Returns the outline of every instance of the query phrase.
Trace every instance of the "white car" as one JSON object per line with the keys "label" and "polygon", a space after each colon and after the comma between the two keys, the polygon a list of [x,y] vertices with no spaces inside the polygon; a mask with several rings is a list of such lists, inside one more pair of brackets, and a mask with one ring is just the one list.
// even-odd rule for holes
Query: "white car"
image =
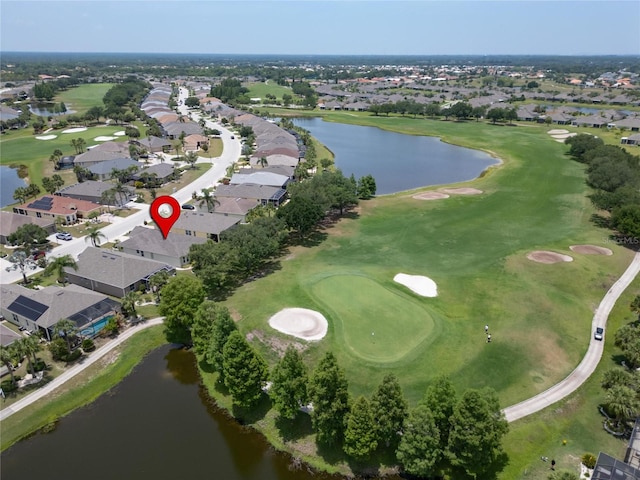
{"label": "white car", "polygon": [[59,239],[67,241],[73,240],[73,238],[71,234],[67,232],[59,232],[56,234],[56,238]]}

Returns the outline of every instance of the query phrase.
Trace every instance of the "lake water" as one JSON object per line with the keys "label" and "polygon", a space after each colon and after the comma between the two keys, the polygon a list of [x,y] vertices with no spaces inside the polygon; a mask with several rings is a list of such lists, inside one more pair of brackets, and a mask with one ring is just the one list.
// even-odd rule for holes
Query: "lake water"
{"label": "lake water", "polygon": [[42,102],[38,103],[33,103],[29,105],[29,109],[32,114],[43,117],[51,117],[64,115],[68,115],[76,113],[76,112],[67,108],[70,106],[66,105],[67,109],[65,112],[55,112],[53,111],[55,103],[51,102]]}
{"label": "lake water", "polygon": [[292,457],[274,451],[261,435],[241,426],[216,407],[201,387],[194,357],[191,352],[164,346],[150,353],[121,383],[89,405],[77,410],[61,420],[53,432],[46,434],[39,433],[13,446],[0,455],[2,480],[62,479],[69,480],[148,480],[171,479],[270,480],[329,480],[337,477],[321,474],[312,474],[306,469],[291,469]]}
{"label": "lake water", "polygon": [[7,166],[0,166],[0,207],[4,207],[16,202],[13,198],[13,194],[17,188],[26,186],[26,182],[18,176],[17,169],[14,169]]}
{"label": "lake water", "polygon": [[428,186],[454,183],[471,180],[479,176],[488,167],[500,161],[484,152],[447,144],[434,137],[406,135],[387,131],[377,128],[326,122],[319,118],[295,118],[293,123],[307,130],[334,153],[336,165],[348,177],[353,173],[357,179],[370,173],[375,178],[377,186],[377,194],[388,194]]}

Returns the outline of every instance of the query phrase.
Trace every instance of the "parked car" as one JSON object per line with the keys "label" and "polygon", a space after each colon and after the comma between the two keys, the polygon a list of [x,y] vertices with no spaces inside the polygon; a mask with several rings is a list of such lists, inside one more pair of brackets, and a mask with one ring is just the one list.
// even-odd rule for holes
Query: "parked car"
{"label": "parked car", "polygon": [[38,251],[33,251],[32,254],[32,259],[35,261],[40,259],[46,256],[46,252],[40,250]]}
{"label": "parked car", "polygon": [[183,204],[182,207],[182,209],[189,210],[195,210],[195,206],[191,204]]}
{"label": "parked car", "polygon": [[595,332],[594,337],[595,339],[601,341],[603,340],[603,336],[604,330],[602,327],[597,327]]}
{"label": "parked car", "polygon": [[62,240],[68,241],[73,240],[73,239],[72,235],[67,232],[59,232],[56,234],[56,238]]}

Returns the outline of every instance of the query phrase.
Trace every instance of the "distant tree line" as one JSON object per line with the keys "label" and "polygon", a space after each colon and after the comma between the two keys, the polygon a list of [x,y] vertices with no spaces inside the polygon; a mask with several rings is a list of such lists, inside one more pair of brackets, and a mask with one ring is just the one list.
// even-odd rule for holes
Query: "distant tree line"
{"label": "distant tree line", "polygon": [[569,154],[577,160],[587,165],[587,184],[595,190],[590,196],[592,202],[597,208],[610,212],[609,225],[621,235],[635,239],[634,243],[640,242],[640,158],[629,153],[621,147],[612,145],[605,145],[602,139],[588,134],[580,134],[569,138],[564,142],[570,146]]}
{"label": "distant tree line", "polygon": [[428,117],[432,118],[443,117],[448,120],[450,117],[459,120],[487,118],[494,123],[505,120],[510,121],[517,120],[517,110],[513,107],[496,107],[489,109],[484,106],[474,107],[469,103],[461,101],[454,103],[449,106],[443,106],[435,102],[424,104],[411,99],[394,102],[370,105],[368,111],[375,116],[393,114],[408,115],[414,117]]}

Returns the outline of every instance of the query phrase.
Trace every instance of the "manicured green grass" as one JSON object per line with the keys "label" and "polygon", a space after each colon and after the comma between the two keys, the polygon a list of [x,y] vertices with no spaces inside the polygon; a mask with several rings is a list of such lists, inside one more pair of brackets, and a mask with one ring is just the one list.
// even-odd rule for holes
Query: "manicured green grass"
{"label": "manicured green grass", "polygon": [[82,115],[90,108],[94,106],[105,106],[102,100],[107,91],[115,84],[105,83],[93,83],[91,84],[83,84],[65,91],[60,92],[53,100],[58,103],[64,102],[68,110],[76,111],[75,115]]}
{"label": "manicured green grass", "polygon": [[[364,361],[383,364],[398,361],[427,339],[433,328],[433,321],[427,310],[419,304],[418,300],[396,289],[386,288],[370,278],[358,275],[336,274],[331,276],[321,278],[310,286],[310,291],[316,301],[323,306],[324,311],[329,312],[336,336],[347,350]],[[375,298],[376,302],[370,302],[371,298]]]}
{"label": "manicured green grass", "polygon": [[266,94],[273,94],[278,100],[282,99],[283,94],[287,94],[294,96],[290,88],[279,85],[271,79],[268,83],[262,82],[249,83],[247,87],[249,90],[248,96],[251,98],[261,98],[263,103],[266,101]]}
{"label": "manicured green grass", "polygon": [[[305,350],[305,360],[312,369],[325,351],[332,350],[345,368],[352,395],[371,395],[385,373],[393,372],[399,377],[407,398],[414,406],[432,380],[439,374],[448,374],[460,392],[466,388],[494,387],[504,407],[547,389],[570,373],[587,350],[593,311],[604,294],[631,261],[632,252],[607,242],[609,231],[597,227],[589,220],[594,211],[587,197],[583,167],[566,156],[567,147],[550,138],[544,125],[505,127],[473,122],[462,123],[332,112],[324,118],[347,123],[360,123],[412,134],[436,135],[448,142],[491,152],[503,160],[504,165],[467,184],[485,191],[479,196],[456,196],[440,201],[420,201],[405,192],[361,203],[358,218],[348,218],[317,233],[318,247],[293,247],[277,272],[245,285],[225,302],[241,319],[238,324],[242,332],[259,331],[282,340],[294,340],[270,329],[266,320],[284,307],[303,307],[321,311],[330,322],[328,336]],[[426,275],[438,283],[439,297],[415,300],[392,281],[395,273]],[[421,337],[427,327],[413,323],[414,309],[431,316],[433,324],[425,340],[395,351],[399,335]],[[535,263],[525,258],[528,252],[543,249],[572,255],[574,262],[549,265]],[[571,415],[557,432],[582,432],[583,436],[601,428],[592,411],[583,423],[574,423]],[[613,256],[588,256],[570,252],[569,245],[586,243],[606,246],[615,251]],[[513,448],[514,465],[529,465],[532,451]],[[387,331],[384,339],[376,332],[380,325],[408,326],[408,332]],[[404,296],[408,306],[388,308],[387,303],[395,294]],[[367,346],[373,330],[378,343],[377,361],[363,360],[377,354]],[[263,342],[255,345],[273,362],[275,353]],[[487,343],[483,325],[489,324],[493,343]],[[596,445],[585,440],[581,445],[594,451]]]}
{"label": "manicured green grass", "polygon": [[[108,355],[102,360],[91,366],[58,389],[51,395],[40,400],[2,421],[1,427],[2,431],[0,449],[4,450],[26,436],[70,413],[74,409],[92,402],[99,396],[120,382],[146,354],[166,342],[162,326],[154,326],[136,334],[124,344]],[[113,362],[114,355],[118,358]]]}

